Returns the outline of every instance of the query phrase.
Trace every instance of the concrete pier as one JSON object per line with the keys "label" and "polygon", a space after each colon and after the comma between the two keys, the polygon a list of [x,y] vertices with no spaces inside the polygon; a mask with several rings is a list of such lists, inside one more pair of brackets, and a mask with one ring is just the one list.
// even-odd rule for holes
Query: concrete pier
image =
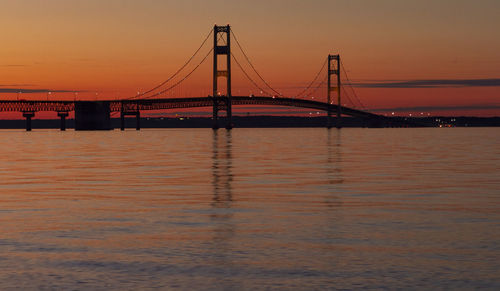
{"label": "concrete pier", "polygon": [[125,117],[128,116],[135,116],[136,118],[136,130],[140,130],[141,127],[140,122],[140,111],[122,111],[120,116],[121,118],[121,129],[122,131],[125,130]]}
{"label": "concrete pier", "polygon": [[110,112],[110,101],[76,101],[75,104],[75,130],[109,130],[113,129],[111,125]]}
{"label": "concrete pier", "polygon": [[26,111],[28,112],[23,112],[23,117],[27,118],[26,119],[26,131],[31,131],[32,129],[32,119],[35,115],[35,112],[31,111]]}
{"label": "concrete pier", "polygon": [[69,113],[65,111],[63,112],[58,112],[58,117],[60,117],[60,129],[61,131],[65,131],[66,129],[66,117],[68,117]]}

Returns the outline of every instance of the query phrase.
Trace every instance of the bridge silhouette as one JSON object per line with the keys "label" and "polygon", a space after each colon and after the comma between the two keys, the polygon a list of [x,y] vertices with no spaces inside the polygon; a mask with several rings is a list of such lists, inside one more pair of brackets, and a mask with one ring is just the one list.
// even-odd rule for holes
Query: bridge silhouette
{"label": "bridge silhouette", "polygon": [[[327,112],[327,118],[326,127],[342,127],[342,115],[365,118],[374,121],[386,120],[390,118],[363,110],[342,106],[342,97],[341,70],[345,70],[341,64],[340,55],[329,55],[321,69],[313,80],[299,95],[312,90],[316,90],[327,82],[327,102],[316,101],[294,97],[286,97],[268,84],[257,71],[238,41],[230,26],[219,26],[215,25],[196,51],[181,68],[165,81],[149,90],[127,98],[112,100],[89,101],[67,100],[0,100],[0,111],[22,112],[26,120],[26,131],[32,130],[31,121],[36,112],[47,111],[57,112],[61,120],[61,131],[66,129],[66,119],[71,111],[75,111],[75,130],[111,129],[110,113],[120,113],[121,121],[121,130],[125,130],[125,116],[136,116],[136,129],[140,130],[140,121],[141,111],[164,110],[179,108],[212,107],[212,128],[216,129],[220,128],[220,118],[225,120],[224,128],[232,129],[232,106],[249,105],[284,106],[312,109]],[[163,98],[164,94],[182,83],[213,53],[213,82],[212,95],[205,97]],[[232,96],[232,72],[231,63],[233,59],[253,86],[266,95],[262,96]],[[175,83],[167,86],[195,57],[208,40],[213,35],[213,46],[198,65],[185,76]],[[260,86],[243,68],[241,64],[231,51],[231,36],[235,40],[244,57],[254,72],[265,86]],[[312,87],[327,64],[326,79],[314,88]],[[225,88],[219,88],[219,78],[226,78]],[[219,60],[219,56],[225,56],[225,63]],[[225,111],[225,115],[220,114]]]}

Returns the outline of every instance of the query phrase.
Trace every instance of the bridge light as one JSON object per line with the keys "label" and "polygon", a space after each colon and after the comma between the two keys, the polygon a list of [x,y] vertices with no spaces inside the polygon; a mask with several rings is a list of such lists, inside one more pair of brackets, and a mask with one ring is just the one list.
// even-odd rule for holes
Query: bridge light
{"label": "bridge light", "polygon": [[395,115],[395,112],[390,113],[393,115]]}

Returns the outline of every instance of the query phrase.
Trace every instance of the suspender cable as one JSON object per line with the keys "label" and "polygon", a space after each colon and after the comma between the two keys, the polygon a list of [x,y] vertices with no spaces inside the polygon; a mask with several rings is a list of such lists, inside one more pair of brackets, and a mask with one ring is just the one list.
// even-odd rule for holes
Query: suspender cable
{"label": "suspender cable", "polygon": [[326,59],[323,64],[321,68],[316,75],[309,85],[299,93],[297,94],[293,97],[291,98],[304,97],[305,97],[304,92],[305,94],[317,80],[321,73],[325,67],[328,61],[328,59]]}
{"label": "suspender cable", "polygon": [[271,95],[272,95],[257,84],[248,74],[243,68],[239,62],[233,54],[231,52],[231,57],[232,55],[233,59],[244,74],[249,81],[260,91],[266,94]]}
{"label": "suspender cable", "polygon": [[327,76],[325,76],[323,80],[313,89],[309,95],[314,95],[318,90],[318,89],[324,85],[325,85],[325,84],[327,80]]}
{"label": "suspender cable", "polygon": [[249,64],[253,70],[263,83],[272,91],[280,96],[284,97],[283,96],[283,94],[282,94],[270,86],[262,77],[255,68],[249,58],[246,54],[236,37],[232,30],[231,29],[231,33],[237,44],[240,50],[243,54]]}
{"label": "suspender cable", "polygon": [[213,50],[213,48],[210,49],[210,50],[200,62],[199,64],[198,64],[183,78],[169,87],[152,95],[143,98],[145,99],[149,99],[160,95],[176,87],[184,81],[191,76],[191,75],[208,57]]}
{"label": "suspender cable", "polygon": [[210,30],[209,34],[208,34],[199,47],[189,59],[185,62],[183,66],[182,66],[171,76],[160,84],[149,90],[139,94],[132,97],[126,98],[129,99],[133,99],[141,97],[150,93],[154,91],[163,86],[177,76],[194,58],[202,48],[205,44],[213,32],[213,30]]}
{"label": "suspender cable", "polygon": [[354,94],[354,96],[357,101],[360,105],[362,109],[366,109],[366,108],[362,102],[361,102],[356,93],[353,87],[352,88],[352,83],[349,78],[346,71],[342,61],[340,62],[341,66],[347,81],[348,81],[349,86]]}

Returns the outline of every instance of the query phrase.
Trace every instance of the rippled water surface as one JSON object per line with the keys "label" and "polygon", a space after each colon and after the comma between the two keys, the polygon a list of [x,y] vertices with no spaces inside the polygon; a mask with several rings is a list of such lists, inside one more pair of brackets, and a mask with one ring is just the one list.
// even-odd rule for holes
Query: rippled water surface
{"label": "rippled water surface", "polygon": [[360,288],[455,289],[500,289],[500,136],[498,128],[404,129],[331,129],[237,129],[231,130],[185,129],[97,132],[37,130],[30,132],[15,130],[0,131],[0,289],[171,289],[356,289]]}

